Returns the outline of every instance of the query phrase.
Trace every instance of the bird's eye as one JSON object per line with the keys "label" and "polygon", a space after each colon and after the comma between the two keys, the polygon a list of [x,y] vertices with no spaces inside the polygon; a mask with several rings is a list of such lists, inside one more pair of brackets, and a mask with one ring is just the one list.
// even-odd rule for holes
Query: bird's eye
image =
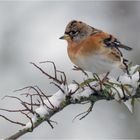
{"label": "bird's eye", "polygon": [[71,36],[75,36],[80,32],[76,31],[71,31],[70,34]]}

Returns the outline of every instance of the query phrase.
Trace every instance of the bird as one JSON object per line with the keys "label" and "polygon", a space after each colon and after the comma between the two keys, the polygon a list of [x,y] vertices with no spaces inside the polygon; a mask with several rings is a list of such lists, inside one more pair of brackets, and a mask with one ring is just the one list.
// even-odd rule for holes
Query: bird
{"label": "bird", "polygon": [[89,25],[84,22],[76,20],[71,20],[67,25],[63,36],[60,37],[60,39],[63,39],[67,41],[68,45],[67,49],[68,55],[73,64],[86,71],[98,74],[101,74],[108,73],[114,69],[122,69],[123,71],[128,73],[128,63],[127,65],[128,60],[124,58],[122,53],[120,49],[124,49],[128,51],[132,50],[132,48],[127,46],[123,44],[115,37],[113,35],[93,27]]}

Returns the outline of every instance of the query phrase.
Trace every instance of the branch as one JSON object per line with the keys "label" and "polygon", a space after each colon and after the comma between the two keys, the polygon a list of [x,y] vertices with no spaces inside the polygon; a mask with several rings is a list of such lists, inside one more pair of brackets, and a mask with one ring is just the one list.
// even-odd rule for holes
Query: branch
{"label": "branch", "polygon": [[[25,94],[21,94],[21,96],[25,95],[28,99],[29,97],[29,102],[24,101],[20,98],[15,96],[5,96],[7,97],[15,99],[19,101],[19,102],[23,107],[24,108],[18,110],[18,109],[13,110],[7,109],[0,109],[2,111],[13,112],[17,113],[18,112],[22,114],[27,118],[29,119],[29,120],[23,128],[14,134],[9,137],[5,138],[5,140],[16,139],[27,133],[31,132],[42,123],[47,121],[49,125],[53,128],[53,126],[51,123],[50,118],[54,115],[62,110],[69,105],[74,104],[85,104],[89,103],[91,104],[89,108],[85,112],[81,113],[74,118],[74,119],[80,117],[80,120],[84,118],[91,112],[94,105],[97,101],[102,100],[116,100],[116,101],[124,103],[128,108],[131,112],[135,102],[135,99],[140,98],[140,87],[139,83],[140,77],[139,78],[140,67],[138,66],[134,66],[129,68],[129,70],[130,76],[126,73],[122,76],[119,77],[117,81],[116,79],[107,76],[102,79],[96,74],[93,74],[93,77],[88,78],[90,79],[85,80],[81,83],[76,82],[76,80],[74,84],[67,84],[67,82],[66,75],[62,72],[56,69],[56,68],[55,64],[51,62],[53,64],[54,70],[54,76],[52,76],[44,71],[44,70],[35,64],[33,62],[32,64],[50,79],[54,80],[53,84],[58,87],[59,90],[51,96],[47,96],[47,94],[42,91],[38,86],[30,86],[23,88],[17,91],[27,90],[29,91]],[[3,118],[10,122],[15,124],[19,124],[21,122],[14,121],[9,119],[5,116],[4,115],[0,115]],[[88,77],[88,75],[82,70],[78,68],[78,70],[82,71],[82,72],[84,76]],[[33,91],[35,92],[31,92],[31,88]],[[60,77],[62,78],[57,78]]]}

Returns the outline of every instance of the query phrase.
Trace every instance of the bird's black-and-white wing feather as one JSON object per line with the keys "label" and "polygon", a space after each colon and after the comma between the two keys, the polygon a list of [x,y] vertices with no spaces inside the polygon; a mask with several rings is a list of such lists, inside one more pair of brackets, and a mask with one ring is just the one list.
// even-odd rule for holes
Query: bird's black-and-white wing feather
{"label": "bird's black-and-white wing feather", "polygon": [[113,47],[118,48],[122,48],[129,51],[133,49],[132,48],[122,44],[122,43],[111,35],[109,35],[109,37],[105,39],[104,38],[104,43],[106,46],[107,47]]}

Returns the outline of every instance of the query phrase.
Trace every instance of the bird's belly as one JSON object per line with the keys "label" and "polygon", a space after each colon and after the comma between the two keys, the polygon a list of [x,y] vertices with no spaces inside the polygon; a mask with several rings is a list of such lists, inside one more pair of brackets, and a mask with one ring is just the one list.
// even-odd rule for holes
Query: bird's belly
{"label": "bird's belly", "polygon": [[75,64],[84,70],[95,73],[100,74],[106,73],[110,71],[114,68],[115,64],[114,62],[108,59],[101,55],[94,55],[90,56],[82,56],[76,59]]}

